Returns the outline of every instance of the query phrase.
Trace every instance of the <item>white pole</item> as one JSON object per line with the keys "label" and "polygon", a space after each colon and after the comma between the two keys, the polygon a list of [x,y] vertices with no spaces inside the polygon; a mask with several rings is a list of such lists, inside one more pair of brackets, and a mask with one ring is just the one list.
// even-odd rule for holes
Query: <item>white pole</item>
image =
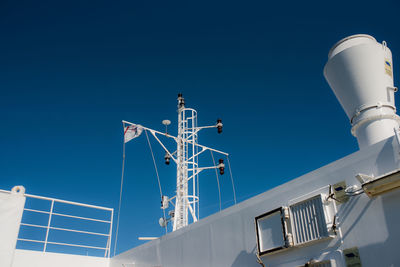
{"label": "white pole", "polygon": [[176,200],[174,218],[173,231],[174,231],[183,227],[184,221],[185,198],[186,194],[185,195],[184,184],[185,184],[184,177],[184,130],[185,126],[184,117],[184,105],[182,96],[180,95],[178,98],[178,125],[177,148],[177,173]]}
{"label": "white pole", "polygon": [[43,252],[46,252],[47,244],[48,242],[48,238],[50,227],[53,211],[54,205],[54,200],[52,200],[51,205],[49,216],[47,229],[46,232],[45,242],[44,245]]}

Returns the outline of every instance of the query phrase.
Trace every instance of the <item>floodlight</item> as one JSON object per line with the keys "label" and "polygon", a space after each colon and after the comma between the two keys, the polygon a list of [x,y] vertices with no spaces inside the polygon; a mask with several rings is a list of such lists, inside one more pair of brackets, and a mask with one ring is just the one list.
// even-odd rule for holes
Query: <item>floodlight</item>
{"label": "floodlight", "polygon": [[360,182],[365,193],[371,198],[388,192],[396,189],[400,188],[400,168],[393,171],[382,175],[377,177],[370,176],[363,174],[357,174],[356,177]]}

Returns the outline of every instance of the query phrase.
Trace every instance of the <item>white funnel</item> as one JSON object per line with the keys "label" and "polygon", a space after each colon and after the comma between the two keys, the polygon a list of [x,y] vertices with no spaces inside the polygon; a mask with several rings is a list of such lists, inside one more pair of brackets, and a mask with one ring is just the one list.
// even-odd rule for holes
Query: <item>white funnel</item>
{"label": "white funnel", "polygon": [[348,37],[340,41],[332,47],[329,53],[327,62],[324,69],[324,76],[344,109],[352,125],[352,134],[357,138],[360,149],[378,142],[394,135],[394,129],[399,127],[400,118],[396,114],[396,110],[394,100],[394,92],[398,90],[393,85],[392,55],[390,49],[386,46],[386,42],[378,43],[372,36],[361,34]]}

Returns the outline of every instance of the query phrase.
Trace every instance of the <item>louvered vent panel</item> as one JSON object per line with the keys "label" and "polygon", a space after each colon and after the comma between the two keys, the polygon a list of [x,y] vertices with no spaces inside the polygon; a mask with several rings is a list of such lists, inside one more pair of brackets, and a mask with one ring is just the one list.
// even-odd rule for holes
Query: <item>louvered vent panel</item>
{"label": "louvered vent panel", "polygon": [[331,261],[329,260],[330,261],[325,261],[317,262],[310,264],[310,267],[332,267]]}
{"label": "louvered vent panel", "polygon": [[295,245],[299,245],[305,243],[327,237],[328,235],[321,196],[319,195],[299,203],[290,206],[292,223],[292,228],[294,239]]}
{"label": "louvered vent panel", "polygon": [[305,266],[312,267],[332,267],[332,265],[331,260],[326,260],[324,261],[308,263],[304,265],[298,266],[299,267],[307,267]]}
{"label": "louvered vent panel", "polygon": [[331,266],[331,261],[329,260],[327,261],[326,261],[314,263],[311,264],[310,267],[331,267],[332,265]]}

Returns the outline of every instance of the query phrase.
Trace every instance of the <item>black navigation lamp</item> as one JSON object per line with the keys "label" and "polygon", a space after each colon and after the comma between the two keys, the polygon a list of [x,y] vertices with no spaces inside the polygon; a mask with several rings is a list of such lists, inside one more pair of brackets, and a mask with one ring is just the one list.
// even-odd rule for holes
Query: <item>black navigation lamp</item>
{"label": "black navigation lamp", "polygon": [[185,103],[184,99],[181,92],[180,94],[179,92],[178,97],[178,108],[181,109],[179,108],[183,108],[185,107]]}
{"label": "black navigation lamp", "polygon": [[219,134],[222,133],[222,126],[223,128],[222,120],[221,119],[217,119],[217,125],[216,123],[217,129]]}
{"label": "black navigation lamp", "polygon": [[167,151],[164,157],[166,166],[167,165],[171,164],[170,163],[170,159],[171,157],[168,153]]}
{"label": "black navigation lamp", "polygon": [[223,159],[219,159],[219,165],[217,167],[219,168],[220,174],[221,175],[225,174],[224,173],[225,166],[223,162],[225,161]]}

